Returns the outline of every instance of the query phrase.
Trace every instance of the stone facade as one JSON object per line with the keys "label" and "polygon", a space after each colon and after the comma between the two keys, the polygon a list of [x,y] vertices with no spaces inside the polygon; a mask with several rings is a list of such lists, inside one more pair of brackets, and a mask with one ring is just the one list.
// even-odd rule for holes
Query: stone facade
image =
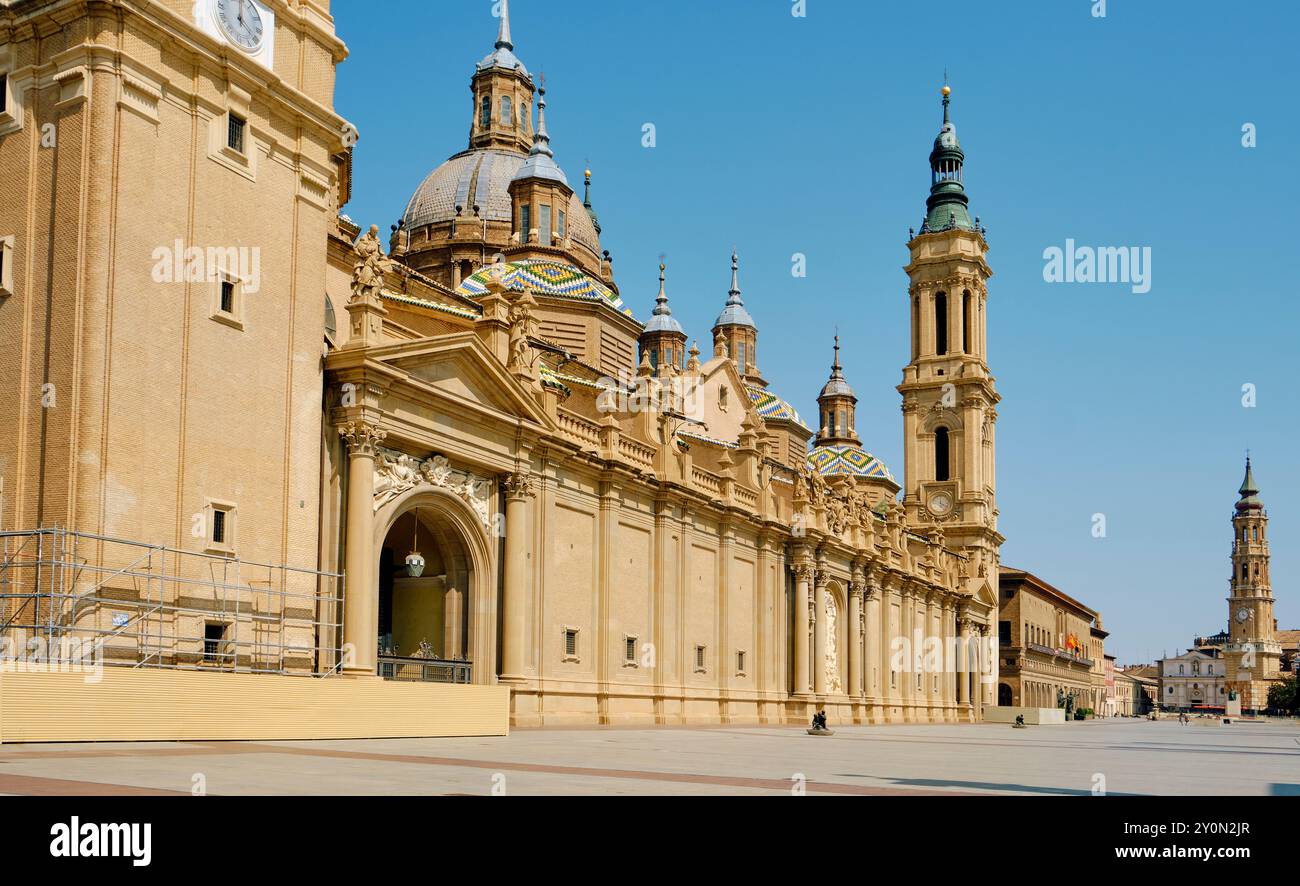
{"label": "stone facade", "polygon": [[[19,0],[0,11],[0,66],[15,97],[0,124],[0,232],[13,273],[12,294],[0,296],[0,333],[14,389],[0,442],[5,529],[51,525],[204,555],[212,562],[288,564],[346,576],[342,599],[318,591],[300,670],[357,680],[432,669],[511,689],[514,724],[801,722],[820,709],[834,722],[975,722],[996,699],[999,663],[993,638],[999,573],[994,434],[998,396],[987,360],[988,242],[966,210],[961,154],[945,94],[926,223],[908,244],[912,351],[901,385],[906,462],[902,483],[860,445],[838,350],[816,429],[808,428],[758,371],[759,326],[742,306],[738,257],[707,360],[672,329],[666,289],[652,330],[624,306],[587,185],[581,200],[553,159],[537,84],[515,54],[506,3],[495,49],[474,68],[472,142],[424,183],[386,243],[346,218],[354,130],[331,109],[334,68],[345,56],[324,0],[260,0],[249,52],[192,0]],[[260,579],[246,578],[251,614],[286,615]],[[46,123],[54,123],[58,147],[41,148]],[[178,663],[175,648],[150,661]]]}

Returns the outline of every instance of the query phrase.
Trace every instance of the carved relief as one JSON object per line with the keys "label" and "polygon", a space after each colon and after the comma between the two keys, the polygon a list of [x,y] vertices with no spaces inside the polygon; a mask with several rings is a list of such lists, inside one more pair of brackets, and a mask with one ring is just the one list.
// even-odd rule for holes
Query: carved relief
{"label": "carved relief", "polygon": [[423,461],[403,453],[387,449],[379,448],[375,469],[375,510],[410,491],[420,487],[428,487],[447,490],[468,503],[485,528],[491,528],[493,482],[464,471],[454,470],[445,457],[435,456]]}
{"label": "carved relief", "polygon": [[840,671],[838,659],[838,612],[835,596],[828,593],[825,598],[827,644],[824,664],[827,693],[836,694],[842,693],[843,689],[840,677]]}

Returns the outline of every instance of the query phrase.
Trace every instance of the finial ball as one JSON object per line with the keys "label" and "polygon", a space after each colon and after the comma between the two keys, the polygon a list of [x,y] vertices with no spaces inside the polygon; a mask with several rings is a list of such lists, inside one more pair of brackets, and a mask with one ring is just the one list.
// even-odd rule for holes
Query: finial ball
{"label": "finial ball", "polygon": [[946,85],[942,88],[942,94],[946,97],[950,95],[952,91],[950,86]]}

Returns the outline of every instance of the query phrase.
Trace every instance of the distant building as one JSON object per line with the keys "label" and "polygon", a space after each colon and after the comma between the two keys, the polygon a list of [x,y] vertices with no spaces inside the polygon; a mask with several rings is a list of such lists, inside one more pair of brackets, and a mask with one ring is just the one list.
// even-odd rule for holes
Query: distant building
{"label": "distant building", "polygon": [[1115,670],[1115,716],[1144,716],[1154,708],[1159,690],[1159,683],[1153,666],[1142,666],[1129,669],[1119,668]]}
{"label": "distant building", "polygon": [[1210,647],[1209,651],[1190,649],[1184,654],[1162,659],[1157,663],[1159,667],[1159,705],[1166,710],[1190,711],[1198,709],[1224,709],[1228,699],[1227,660],[1216,650]]}
{"label": "distant building", "polygon": [[1000,571],[998,706],[1053,708],[1061,706],[1062,700],[1073,696],[1075,709],[1089,709],[1099,713],[1105,710],[1106,682],[1104,644],[1106,635],[1098,613],[1041,579],[1025,571],[1002,567]]}

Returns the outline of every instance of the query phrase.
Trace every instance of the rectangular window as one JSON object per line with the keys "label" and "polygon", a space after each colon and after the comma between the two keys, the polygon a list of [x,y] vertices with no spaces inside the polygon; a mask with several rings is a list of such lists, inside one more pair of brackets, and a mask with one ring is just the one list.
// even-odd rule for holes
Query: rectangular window
{"label": "rectangular window", "polygon": [[513,118],[512,99],[508,96],[503,96],[501,100],[501,124],[508,126],[513,125]]}
{"label": "rectangular window", "polygon": [[15,236],[0,237],[0,297],[14,294],[13,272]]}
{"label": "rectangular window", "polygon": [[701,672],[705,670],[705,665],[706,647],[698,644],[695,648],[695,664],[696,670]]}
{"label": "rectangular window", "polygon": [[485,129],[490,127],[491,123],[491,96],[483,96],[481,104],[481,117],[480,121],[481,127]]}
{"label": "rectangular window", "polygon": [[540,216],[538,220],[539,226],[539,243],[543,246],[552,246],[552,206],[544,204],[540,208]]}
{"label": "rectangular window", "polygon": [[233,281],[227,280],[222,280],[221,284],[219,308],[222,313],[233,314],[235,305],[235,285]]}
{"label": "rectangular window", "polygon": [[0,113],[5,113],[9,110],[8,105],[7,74],[0,73]]}
{"label": "rectangular window", "polygon": [[231,112],[228,116],[228,130],[227,147],[241,154],[245,153],[245,132],[247,124],[244,119]]}
{"label": "rectangular window", "polygon": [[562,241],[566,235],[566,213],[563,211],[558,211],[558,236]]}
{"label": "rectangular window", "polygon": [[203,659],[205,663],[221,663],[223,656],[223,645],[226,633],[226,625],[218,623],[206,623],[204,632]]}
{"label": "rectangular window", "polygon": [[999,643],[1004,646],[1008,646],[1012,643],[1011,628],[1011,623],[1008,621],[999,621]]}
{"label": "rectangular window", "polygon": [[566,629],[564,633],[564,641],[565,655],[568,657],[576,657],[578,646],[578,631],[574,629]]}
{"label": "rectangular window", "polygon": [[635,663],[637,660],[637,637],[627,637],[625,640],[625,660],[629,663]]}
{"label": "rectangular window", "polygon": [[737,364],[741,373],[747,373],[746,352],[746,344],[742,342],[737,344]]}
{"label": "rectangular window", "polygon": [[207,549],[212,552],[232,554],[236,546],[235,506],[231,503],[209,501],[207,505],[207,516],[208,528]]}
{"label": "rectangular window", "polygon": [[531,219],[531,206],[526,205],[521,208],[521,243],[528,243],[532,228]]}

